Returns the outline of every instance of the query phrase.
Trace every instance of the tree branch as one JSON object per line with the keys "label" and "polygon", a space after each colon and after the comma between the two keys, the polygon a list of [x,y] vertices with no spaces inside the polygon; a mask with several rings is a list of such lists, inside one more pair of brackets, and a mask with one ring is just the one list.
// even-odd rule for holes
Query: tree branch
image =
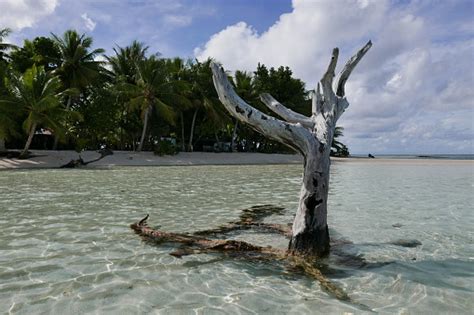
{"label": "tree branch", "polygon": [[321,80],[323,91],[324,94],[326,97],[327,91],[332,91],[332,85],[333,79],[335,75],[335,70],[337,63],[339,53],[339,49],[337,47],[333,49],[332,54],[331,60],[329,64],[326,72],[323,76]]}
{"label": "tree branch", "polygon": [[371,47],[372,43],[369,39],[369,42],[353,56],[350,58],[339,75],[337,86],[336,93],[337,96],[342,97],[345,95],[345,84],[347,81],[351,73],[358,63],[366,53]]}
{"label": "tree branch", "polygon": [[320,113],[322,105],[322,97],[320,83],[318,82],[315,92],[313,93],[312,100],[312,113],[313,115],[317,115]]}
{"label": "tree branch", "polygon": [[239,120],[250,125],[259,132],[268,137],[278,141],[298,151],[304,155],[308,152],[311,145],[315,141],[310,132],[299,123],[294,124],[283,121],[267,115],[249,105],[237,95],[229,81],[223,68],[212,61],[211,67],[213,74],[213,81],[221,102],[230,114]]}
{"label": "tree branch", "polygon": [[264,93],[260,95],[260,99],[268,108],[281,117],[286,121],[292,123],[300,123],[304,127],[310,129],[314,128],[314,124],[311,118],[293,111],[282,104],[275,99],[268,93]]}

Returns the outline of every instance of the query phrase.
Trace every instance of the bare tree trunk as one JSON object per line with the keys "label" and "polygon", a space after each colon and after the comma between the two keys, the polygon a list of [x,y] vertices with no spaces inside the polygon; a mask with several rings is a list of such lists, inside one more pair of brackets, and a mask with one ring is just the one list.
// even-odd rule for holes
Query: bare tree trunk
{"label": "bare tree trunk", "polygon": [[24,148],[20,155],[20,158],[26,158],[28,155],[28,150],[31,144],[36,128],[37,124],[35,123],[34,122],[30,129],[28,138]]}
{"label": "bare tree trunk", "polygon": [[349,104],[345,97],[344,86],[353,69],[372,45],[370,41],[348,61],[339,75],[335,93],[332,86],[339,51],[336,47],[332,53],[332,57],[327,70],[318,84],[313,97],[311,118],[292,111],[267,94],[261,95],[261,100],[274,112],[286,121],[283,121],[267,115],[245,103],[235,92],[223,69],[215,63],[211,64],[213,75],[214,84],[220,100],[231,115],[243,122],[248,124],[264,135],[280,142],[294,149],[302,154],[304,158],[304,167],[303,180],[298,209],[293,223],[292,234],[288,249],[288,254],[315,257],[326,255],[329,251],[330,243],[327,222],[327,206],[329,178],[331,145],[337,120],[342,114]]}
{"label": "bare tree trunk", "polygon": [[141,135],[140,142],[138,147],[137,152],[141,152],[143,148],[144,143],[147,129],[148,125],[149,114],[150,112],[151,106],[148,106],[145,112],[144,117],[144,124]]}
{"label": "bare tree trunk", "polygon": [[236,118],[235,122],[232,135],[231,144],[231,151],[233,152],[237,152],[236,144],[237,134],[238,125],[238,121]]}
{"label": "bare tree trunk", "polygon": [[189,152],[193,152],[193,140],[195,124],[196,119],[198,112],[199,109],[197,107],[196,110],[194,112],[191,125],[190,136],[189,140],[188,149]]}
{"label": "bare tree trunk", "polygon": [[181,128],[181,151],[185,152],[185,136],[184,123],[184,119],[182,111],[180,112]]}

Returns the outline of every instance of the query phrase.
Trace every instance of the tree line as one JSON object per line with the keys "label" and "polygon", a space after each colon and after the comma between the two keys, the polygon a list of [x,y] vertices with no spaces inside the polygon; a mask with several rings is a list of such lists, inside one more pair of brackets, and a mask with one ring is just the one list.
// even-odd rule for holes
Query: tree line
{"label": "tree line", "polygon": [[[10,148],[22,148],[21,157],[27,157],[29,148],[44,149],[55,149],[94,150],[105,147],[115,150],[152,150],[159,154],[198,150],[209,151],[284,152],[291,150],[278,143],[267,139],[248,127],[240,124],[227,113],[219,101],[213,84],[210,66],[211,59],[203,61],[174,58],[163,58],[143,43],[136,41],[125,47],[115,46],[112,55],[105,55],[103,49],[93,47],[93,38],[70,29],[60,36],[53,34],[49,37],[37,37],[32,40],[25,40],[21,48],[4,42],[11,29],[0,29],[0,152]],[[304,82],[294,77],[289,67],[269,68],[259,63],[254,72],[236,71],[230,79],[237,93],[251,105],[266,113],[268,109],[260,102],[259,95],[268,92],[292,110],[307,115],[311,112],[310,91],[305,90]],[[347,147],[336,139],[342,135],[342,128],[338,127],[333,145],[333,155],[345,156],[349,154]]]}

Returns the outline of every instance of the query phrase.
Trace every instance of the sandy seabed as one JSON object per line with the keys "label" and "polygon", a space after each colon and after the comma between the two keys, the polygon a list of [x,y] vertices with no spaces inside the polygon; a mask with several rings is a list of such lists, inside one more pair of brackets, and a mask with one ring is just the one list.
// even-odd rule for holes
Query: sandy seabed
{"label": "sandy seabed", "polygon": [[[232,165],[287,164],[303,164],[303,159],[301,155],[293,154],[274,154],[252,153],[234,153],[182,152],[173,156],[158,156],[150,152],[114,151],[114,154],[106,157],[96,162],[87,165],[86,168],[99,168],[119,166],[176,166],[199,165]],[[16,159],[0,158],[0,169],[50,168],[58,168],[74,159],[79,159],[79,154],[74,151],[52,151],[32,150],[31,152],[35,157],[24,160]],[[405,159],[390,159],[378,158],[374,159],[364,158],[331,158],[335,162],[360,163],[378,163],[399,164],[422,165],[445,164],[445,163],[466,165],[467,164],[474,164],[472,160]],[[85,151],[80,154],[84,161],[89,161],[99,157],[99,153],[92,151]]]}

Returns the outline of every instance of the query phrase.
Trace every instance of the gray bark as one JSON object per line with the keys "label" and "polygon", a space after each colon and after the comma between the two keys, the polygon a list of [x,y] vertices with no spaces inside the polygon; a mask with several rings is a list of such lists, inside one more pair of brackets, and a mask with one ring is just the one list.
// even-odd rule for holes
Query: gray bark
{"label": "gray bark", "polygon": [[137,149],[137,152],[141,152],[142,151],[148,125],[149,116],[151,107],[151,105],[149,105],[145,111],[144,116],[144,125],[142,131],[139,145]]}
{"label": "gray bark", "polygon": [[330,156],[331,145],[337,121],[349,104],[345,97],[344,86],[352,71],[373,44],[369,41],[361,50],[348,61],[340,74],[335,87],[336,93],[333,88],[333,80],[339,51],[336,47],[332,53],[332,57],[327,70],[318,84],[313,96],[312,109],[312,116],[308,117],[292,111],[281,104],[268,94],[262,94],[261,99],[270,109],[286,121],[280,120],[264,114],[246,103],[236,94],[223,69],[216,64],[212,62],[213,80],[220,100],[229,113],[239,120],[249,125],[264,135],[280,142],[300,152],[304,158],[304,165],[303,180],[297,212],[293,223],[292,234],[288,250],[290,254],[316,257],[326,255],[329,251],[329,235],[327,221],[327,204],[329,184]]}
{"label": "gray bark", "polygon": [[37,124],[35,123],[34,122],[30,129],[28,138],[24,148],[20,155],[20,158],[26,158],[28,155],[28,150],[31,144],[36,128]]}

